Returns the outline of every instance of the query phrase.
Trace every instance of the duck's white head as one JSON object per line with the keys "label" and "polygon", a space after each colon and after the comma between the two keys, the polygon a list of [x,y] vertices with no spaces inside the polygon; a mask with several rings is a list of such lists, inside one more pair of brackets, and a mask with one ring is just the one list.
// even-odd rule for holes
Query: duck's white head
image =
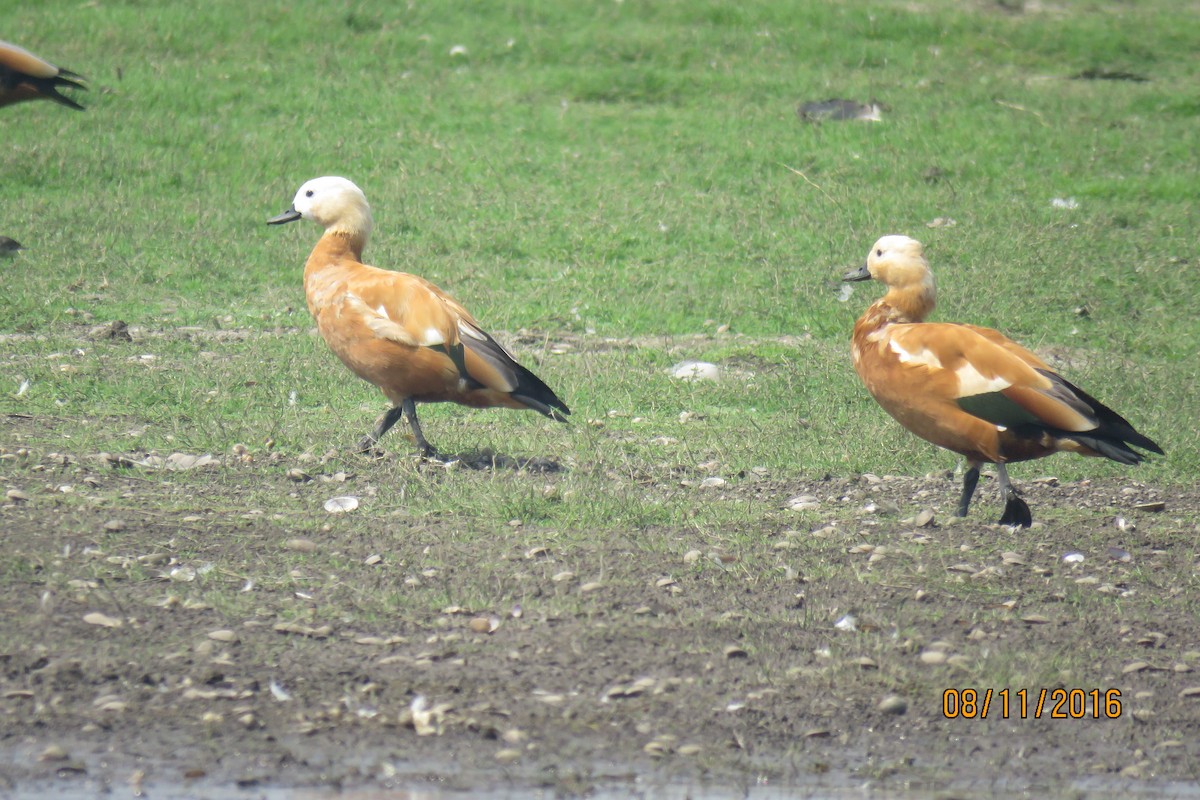
{"label": "duck's white head", "polygon": [[366,197],[359,187],[349,180],[338,176],[326,176],[312,179],[303,184],[297,192],[289,210],[268,220],[267,224],[282,224],[302,218],[311,220],[331,232],[347,233],[365,242],[371,231],[372,219]]}
{"label": "duck's white head", "polygon": [[842,280],[855,281],[873,279],[895,288],[922,286],[932,289],[933,283],[932,273],[924,256],[922,243],[912,238],[901,235],[888,235],[880,238],[872,247],[865,264],[845,274]]}

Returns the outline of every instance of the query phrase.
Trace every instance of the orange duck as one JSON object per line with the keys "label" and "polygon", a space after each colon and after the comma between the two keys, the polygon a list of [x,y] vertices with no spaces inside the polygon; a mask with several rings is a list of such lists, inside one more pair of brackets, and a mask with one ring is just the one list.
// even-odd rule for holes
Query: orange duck
{"label": "orange duck", "polygon": [[84,110],[82,106],[57,91],[64,87],[87,89],[78,82],[82,76],[49,63],[18,46],[4,41],[0,41],[0,107],[26,100],[37,99],[48,99],[78,110]]}
{"label": "orange duck", "polygon": [[1029,508],[1010,483],[1005,464],[1043,457],[1061,451],[1104,457],[1132,466],[1145,459],[1133,446],[1162,455],[1160,446],[1135,430],[1128,421],[1065,379],[1034,354],[994,330],[965,324],[924,322],[935,305],[935,283],[919,241],[894,234],[877,240],[864,265],[845,274],[844,281],[878,280],[889,288],[885,296],[869,307],[853,328],[852,351],[856,371],[879,404],[908,430],[934,444],[965,456],[968,465],[956,514],[965,517],[979,478],[979,468],[984,461],[996,464],[1004,510],[1000,524],[1028,527],[1033,522]]}
{"label": "orange duck", "polygon": [[306,217],[326,229],[306,262],[304,277],[307,304],[326,343],[354,374],[379,387],[394,406],[380,418],[372,433],[361,440],[359,448],[367,452],[404,414],[424,458],[441,458],[424,436],[417,419],[415,404],[447,401],[473,407],[500,407],[534,410],[563,423],[570,410],[546,384],[522,366],[480,326],[464,307],[435,285],[417,276],[364,265],[361,260],[372,226],[371,212],[362,190],[343,177],[322,177],[308,181],[299,189],[289,210],[267,221],[278,225]]}

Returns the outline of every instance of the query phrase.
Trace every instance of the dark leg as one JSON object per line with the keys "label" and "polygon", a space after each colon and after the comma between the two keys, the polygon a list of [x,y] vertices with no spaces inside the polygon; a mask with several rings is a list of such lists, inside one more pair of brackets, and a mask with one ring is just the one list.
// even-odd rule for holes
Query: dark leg
{"label": "dark leg", "polygon": [[[439,455],[435,449],[425,438],[420,427],[416,414],[415,403],[411,398],[405,398],[399,408],[403,409],[404,415],[410,426],[417,444],[423,457],[430,459],[438,459]],[[394,407],[393,411],[398,410]]]}
{"label": "dark leg", "polygon": [[358,450],[361,454],[370,452],[378,441],[400,418],[404,411],[403,406],[394,406],[380,417],[372,433],[362,438],[358,445]]}
{"label": "dark leg", "polygon": [[963,489],[960,497],[959,506],[956,512],[956,516],[963,517],[967,515],[969,505],[975,491],[980,475],[979,468],[979,464],[972,462],[968,462],[969,469],[964,473],[963,480]]}
{"label": "dark leg", "polygon": [[1030,528],[1032,522],[1032,518],[1030,509],[1010,483],[1005,464],[998,462],[997,467],[1000,486],[1001,497],[1005,504],[1004,511],[999,523],[1003,525],[1018,526],[1025,528]]}

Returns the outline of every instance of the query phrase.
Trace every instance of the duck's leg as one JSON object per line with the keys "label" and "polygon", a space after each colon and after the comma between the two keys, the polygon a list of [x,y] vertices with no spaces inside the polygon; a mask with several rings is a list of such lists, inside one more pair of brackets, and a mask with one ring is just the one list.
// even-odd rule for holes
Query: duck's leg
{"label": "duck's leg", "polygon": [[416,442],[424,458],[432,460],[445,460],[424,437],[416,413],[415,402],[410,398],[405,398],[399,408],[403,410],[404,415],[409,424]]}
{"label": "duck's leg", "polygon": [[1032,521],[1031,512],[1027,503],[1021,498],[1016,489],[1011,485],[1005,463],[996,463],[997,467],[1001,497],[1004,502],[1004,511],[999,523],[1003,525],[1018,526],[1025,528],[1030,528]]}
{"label": "duck's leg", "polygon": [[968,468],[963,477],[963,487],[956,516],[963,517],[967,515],[970,502],[975,491],[980,475],[980,463],[973,461],[967,461]]}
{"label": "duck's leg", "polygon": [[379,418],[373,431],[358,442],[358,453],[370,453],[378,441],[400,418],[404,412],[403,406],[399,405],[391,408]]}

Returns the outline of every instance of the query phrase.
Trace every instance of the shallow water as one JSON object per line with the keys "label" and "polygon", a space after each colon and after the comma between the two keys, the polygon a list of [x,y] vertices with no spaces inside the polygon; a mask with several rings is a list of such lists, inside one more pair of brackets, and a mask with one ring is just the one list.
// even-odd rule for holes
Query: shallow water
{"label": "shallow water", "polygon": [[[938,797],[947,799],[1068,797],[1091,800],[1138,800],[1142,798],[1162,798],[1166,800],[1200,800],[1200,783],[1116,780],[1100,777],[1081,779],[1062,786],[1029,788],[1006,787],[991,781],[974,787],[960,780],[947,786],[904,787],[827,774],[807,785],[758,784],[747,786],[713,783],[663,781],[641,776],[624,781],[595,784],[581,791],[594,800],[648,798],[667,800],[844,800],[881,797],[910,800]],[[482,779],[472,785],[459,780],[454,788],[428,783],[397,781],[350,787],[324,786],[242,786],[201,780],[175,783],[146,781],[139,785],[82,776],[67,776],[56,779],[42,779],[20,783],[0,782],[0,795],[15,800],[32,800],[50,797],[66,800],[83,800],[102,796],[113,798],[149,798],[156,800],[461,800],[468,797],[489,800],[556,800],[573,795],[556,786],[491,785]]]}

